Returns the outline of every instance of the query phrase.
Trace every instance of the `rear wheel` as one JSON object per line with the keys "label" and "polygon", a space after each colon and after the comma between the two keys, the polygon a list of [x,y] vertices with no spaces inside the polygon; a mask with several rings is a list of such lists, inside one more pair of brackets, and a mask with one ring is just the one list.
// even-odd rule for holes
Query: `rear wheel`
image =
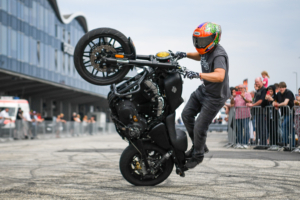
{"label": "rear wheel", "polygon": [[[172,171],[174,163],[171,158],[170,158],[163,163],[156,172],[152,174],[149,171],[147,175],[143,175],[143,165],[141,155],[131,144],[123,152],[120,159],[120,165],[119,163],[120,170],[124,178],[130,183],[137,186],[153,186],[158,184],[166,180]],[[150,166],[154,166],[163,156],[167,152],[152,144],[145,144],[144,146],[147,157],[147,161]]]}
{"label": "rear wheel", "polygon": [[129,44],[127,38],[120,32],[116,30],[109,28],[99,28],[91,31],[87,33],[80,39],[75,48],[74,57],[74,61],[75,67],[78,72],[82,78],[91,83],[97,85],[108,85],[120,81],[128,72],[130,68],[128,65],[113,64],[109,64],[101,61],[102,58],[115,58],[114,55],[117,54],[129,54],[131,53]]}

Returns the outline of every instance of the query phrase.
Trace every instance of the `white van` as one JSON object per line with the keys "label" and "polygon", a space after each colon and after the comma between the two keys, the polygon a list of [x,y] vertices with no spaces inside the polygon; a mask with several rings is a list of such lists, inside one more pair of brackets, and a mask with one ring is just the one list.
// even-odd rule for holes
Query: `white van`
{"label": "white van", "polygon": [[27,100],[23,99],[13,99],[13,97],[0,97],[0,111],[4,110],[5,108],[9,108],[9,115],[12,120],[13,121],[7,120],[5,120],[4,123],[5,124],[2,128],[2,129],[6,129],[15,128],[15,122],[18,109],[19,108],[21,108],[23,111],[23,116],[25,112],[29,114],[30,110],[29,104]]}

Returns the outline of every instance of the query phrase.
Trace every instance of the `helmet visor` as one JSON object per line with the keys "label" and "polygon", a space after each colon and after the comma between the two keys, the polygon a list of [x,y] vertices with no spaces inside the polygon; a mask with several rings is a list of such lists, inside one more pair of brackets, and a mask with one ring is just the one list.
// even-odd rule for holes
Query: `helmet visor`
{"label": "helmet visor", "polygon": [[196,48],[204,48],[208,46],[214,39],[216,35],[217,34],[213,34],[213,35],[205,37],[197,37],[193,36],[193,43]]}

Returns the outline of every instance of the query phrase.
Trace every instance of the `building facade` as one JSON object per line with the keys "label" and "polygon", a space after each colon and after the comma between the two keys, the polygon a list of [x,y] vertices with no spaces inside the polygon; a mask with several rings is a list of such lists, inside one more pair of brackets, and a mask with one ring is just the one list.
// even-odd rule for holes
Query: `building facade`
{"label": "building facade", "polygon": [[[51,110],[54,104],[61,104],[68,101],[72,104],[76,104],[75,108],[69,110],[68,115],[75,109],[80,111],[80,107],[76,108],[78,106],[88,107],[82,110],[89,110],[90,106],[97,107],[97,97],[101,102],[105,98],[108,92],[108,87],[101,87],[89,84],[81,78],[74,67],[73,58],[74,49],[79,39],[88,31],[86,19],[83,14],[77,13],[66,15],[61,15],[56,0],[0,0],[0,72],[3,73],[2,80],[7,87],[0,87],[0,95],[20,96],[22,98],[28,98],[31,102],[36,101],[38,105],[34,104],[36,110],[43,109],[48,111],[47,116],[54,115],[56,111]],[[40,90],[34,87],[35,83],[40,85]],[[3,80],[9,76],[12,78],[5,81]],[[53,93],[46,93],[50,88]],[[91,98],[84,101],[84,96]],[[106,108],[98,108],[101,110],[106,110]],[[17,82],[11,80],[23,80]],[[69,92],[71,96],[65,95]],[[62,106],[57,113],[63,109]],[[32,92],[36,89],[36,93]]]}

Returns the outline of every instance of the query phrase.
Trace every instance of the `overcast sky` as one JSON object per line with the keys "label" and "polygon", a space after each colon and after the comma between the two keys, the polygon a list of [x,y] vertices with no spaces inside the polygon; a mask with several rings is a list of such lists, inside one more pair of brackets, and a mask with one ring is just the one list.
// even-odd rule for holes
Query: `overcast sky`
{"label": "overcast sky", "polygon": [[[190,52],[195,51],[192,41],[192,34],[195,28],[203,22],[210,21],[222,25],[222,37],[220,43],[228,53],[230,65],[229,73],[230,85],[235,86],[242,83],[247,77],[249,81],[249,90],[253,90],[254,78],[260,76],[261,71],[265,70],[270,74],[269,84],[285,81],[289,89],[296,93],[296,75],[292,72],[298,72],[298,86],[300,86],[300,10],[300,1],[288,0],[205,0],[186,0],[182,1],[168,0],[116,0],[112,1],[92,0],[57,0],[62,14],[68,14],[76,12],[83,12],[87,19],[89,30],[101,27],[110,27],[118,30],[134,41],[138,54],[154,54],[159,51],[166,50]],[[190,94],[199,86],[199,80],[184,80],[183,99],[189,98]],[[184,59],[179,63],[193,71],[201,72],[200,62]]]}

